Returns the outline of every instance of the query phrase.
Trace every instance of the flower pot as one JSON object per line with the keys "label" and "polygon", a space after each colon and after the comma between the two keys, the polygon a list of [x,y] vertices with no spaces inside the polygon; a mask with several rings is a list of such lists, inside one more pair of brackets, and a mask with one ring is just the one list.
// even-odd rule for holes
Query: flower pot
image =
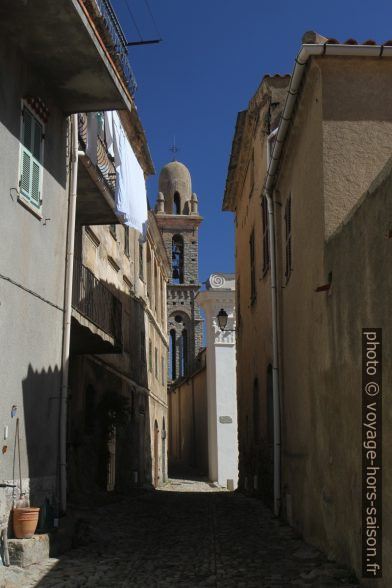
{"label": "flower pot", "polygon": [[28,539],[33,536],[37,526],[40,508],[27,507],[25,508],[13,508],[13,524],[14,534],[16,538],[21,539]]}

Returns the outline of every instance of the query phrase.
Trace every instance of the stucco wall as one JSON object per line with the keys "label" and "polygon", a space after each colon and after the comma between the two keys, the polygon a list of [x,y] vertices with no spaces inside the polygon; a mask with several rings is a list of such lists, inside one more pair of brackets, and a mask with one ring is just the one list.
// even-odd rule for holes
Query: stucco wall
{"label": "stucco wall", "polygon": [[[365,197],[363,193],[384,166],[391,150],[390,113],[369,82],[373,74],[383,88],[387,83],[386,66],[362,59],[360,65],[352,60],[319,60],[310,65],[292,131],[287,142],[283,166],[276,187],[283,209],[289,193],[292,199],[292,272],[287,283],[284,274],[284,211],[278,225],[280,301],[282,368],[282,433],[283,511],[289,522],[311,542],[321,547],[330,557],[351,565],[361,577],[361,329],[368,326],[389,329],[388,293],[391,283],[384,269],[389,260],[388,221],[390,206],[387,197],[390,179],[380,188],[373,187]],[[384,560],[384,586],[391,582],[391,568]],[[314,290],[328,283],[332,276],[332,284],[328,292]],[[384,383],[390,379],[389,368],[384,365]],[[391,545],[387,532],[383,545]],[[384,530],[391,526],[384,517]],[[384,353],[388,354],[389,344],[386,340]],[[384,488],[387,493],[388,484],[384,477]]]}
{"label": "stucco wall", "polygon": [[[0,260],[0,329],[4,337],[0,362],[3,387],[0,397],[0,413],[3,417],[2,426],[8,426],[8,438],[2,444],[8,448],[0,457],[1,478],[12,482],[12,460],[15,438],[15,418],[20,417],[22,476],[33,489],[31,498],[34,503],[40,505],[46,496],[52,501],[55,486],[58,438],[57,433],[60,386],[64,285],[65,243],[68,207],[66,138],[67,122],[45,82],[33,68],[21,59],[16,48],[8,41],[0,47],[0,67],[2,72],[0,91],[0,191],[2,199],[0,226],[3,243]],[[44,99],[49,109],[49,120],[45,127],[42,220],[36,217],[18,201],[20,136],[22,97],[38,95]],[[0,519],[10,505],[5,506],[4,489],[0,489]],[[11,419],[11,405],[17,405],[17,415]]]}
{"label": "stucco wall", "polygon": [[[235,202],[236,225],[236,329],[238,428],[239,456],[239,485],[241,489],[253,489],[256,476],[257,492],[261,493],[267,501],[272,502],[272,467],[271,456],[272,446],[269,437],[267,382],[268,367],[272,362],[272,348],[270,271],[263,272],[263,238],[261,196],[267,165],[267,135],[276,127],[285,99],[288,78],[265,79],[248,105],[248,118],[254,117],[258,121],[254,130],[249,130],[242,139],[241,157],[237,167],[236,178],[238,189]],[[254,231],[255,255],[255,275],[256,297],[251,301],[250,236]],[[255,381],[258,386],[258,406],[254,405],[254,395]]]}
{"label": "stucco wall", "polygon": [[208,469],[207,409],[207,390],[206,371],[205,366],[196,373],[168,391],[170,420],[169,429],[169,465],[172,471],[184,470],[191,468],[203,475],[207,475]]}

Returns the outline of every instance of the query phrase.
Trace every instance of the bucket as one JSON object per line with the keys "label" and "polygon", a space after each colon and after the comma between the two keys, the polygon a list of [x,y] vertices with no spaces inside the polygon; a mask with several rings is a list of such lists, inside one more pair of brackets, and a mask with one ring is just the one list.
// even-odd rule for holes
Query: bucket
{"label": "bucket", "polygon": [[28,539],[33,536],[37,526],[38,522],[39,513],[40,509],[31,507],[25,508],[13,508],[13,524],[14,534],[16,538],[21,539]]}

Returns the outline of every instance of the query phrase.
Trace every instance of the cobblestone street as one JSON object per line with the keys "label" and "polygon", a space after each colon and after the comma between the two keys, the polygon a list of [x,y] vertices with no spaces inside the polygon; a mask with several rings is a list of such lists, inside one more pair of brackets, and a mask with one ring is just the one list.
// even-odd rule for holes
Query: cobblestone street
{"label": "cobblestone street", "polygon": [[85,587],[115,588],[128,587],[195,587],[210,586],[222,588],[247,587],[259,587],[316,586],[320,587],[357,585],[348,571],[325,560],[318,551],[296,538],[290,528],[275,519],[259,500],[223,491],[205,483],[182,480],[171,480],[164,491],[143,493],[118,503],[96,509],[80,530],[85,543],[61,557],[23,570],[16,568],[0,568],[0,574],[7,574],[0,587],[20,586],[24,588]]}

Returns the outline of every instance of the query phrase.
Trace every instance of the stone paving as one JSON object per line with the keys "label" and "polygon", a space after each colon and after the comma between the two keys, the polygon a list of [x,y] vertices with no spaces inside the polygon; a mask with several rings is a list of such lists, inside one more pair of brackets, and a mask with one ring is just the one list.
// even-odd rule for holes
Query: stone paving
{"label": "stone paving", "polygon": [[170,480],[163,491],[142,493],[111,505],[95,509],[79,527],[80,545],[57,560],[51,559],[23,570],[16,568],[0,568],[0,588],[74,588],[78,587],[121,588],[131,587],[140,588],[168,587],[267,588],[345,586],[349,588],[359,585],[349,571],[325,559],[319,552],[294,536],[291,529],[272,516],[259,500],[228,492],[203,482],[193,482],[189,480]]}

